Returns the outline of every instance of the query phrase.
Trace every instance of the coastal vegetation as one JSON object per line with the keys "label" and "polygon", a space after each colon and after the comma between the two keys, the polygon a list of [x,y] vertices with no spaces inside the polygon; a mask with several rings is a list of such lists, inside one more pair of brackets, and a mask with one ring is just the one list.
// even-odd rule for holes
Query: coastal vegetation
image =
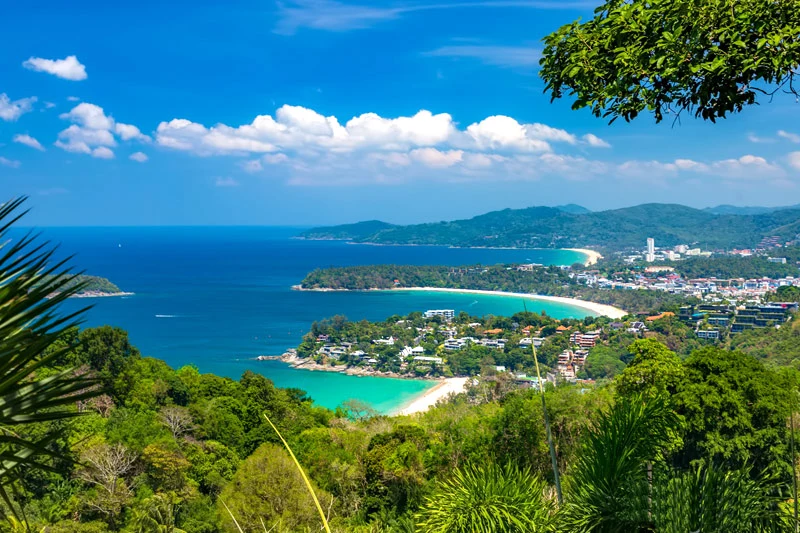
{"label": "coastal vegetation", "polygon": [[[791,490],[797,454],[793,447],[798,375],[793,368],[767,366],[754,356],[716,346],[682,347],[680,355],[668,347],[670,335],[680,341],[680,325],[668,313],[651,321],[653,335],[603,337],[600,342],[626,363],[613,380],[544,386],[544,403],[537,388],[519,385],[509,372],[481,372],[466,391],[414,416],[388,417],[345,406],[334,411],[319,407],[301,390],[276,388],[269,379],[249,371],[237,380],[201,373],[191,365],[174,370],[162,361],[142,356],[123,330],[109,326],[79,330],[71,316],[62,321],[53,313],[70,294],[63,286],[71,275],[46,267],[50,254],[37,255],[27,240],[5,249],[0,267],[0,360],[7,370],[2,381],[2,509],[8,518],[2,531],[42,530],[59,533],[273,531],[277,533],[320,530],[320,519],[301,476],[278,435],[282,435],[306,473],[333,532],[442,531],[707,531],[792,531]],[[568,330],[617,328],[606,320],[558,321],[529,312],[509,318],[487,317],[480,327],[492,326],[496,335],[534,325],[546,338],[540,358],[560,349]],[[378,325],[351,325],[341,317],[316,326],[327,331],[385,333],[379,327],[411,326],[399,321],[421,319],[416,315]],[[554,473],[543,423],[546,415],[551,425],[556,470],[564,476],[563,498],[553,496]],[[471,316],[453,318],[474,329]],[[37,286],[43,274],[56,276],[47,284]]]}
{"label": "coastal vegetation", "polygon": [[[79,274],[71,276],[63,285],[60,290],[71,290],[71,296],[77,297],[93,295],[112,295],[119,294],[123,292],[119,287],[106,278],[90,275]],[[54,281],[55,276],[49,275],[43,277],[42,283],[49,283]]]}
{"label": "coastal vegetation", "polygon": [[386,225],[375,228],[378,223],[315,228],[299,234],[302,238],[317,239],[341,238],[364,243],[391,244],[439,245],[466,247],[577,248],[591,247],[609,251],[642,248],[647,238],[653,238],[662,246],[692,243],[709,250],[755,247],[764,237],[777,236],[786,241],[794,240],[800,230],[800,210],[790,208],[755,214],[716,214],[712,212],[674,204],[645,204],[637,206],[597,212],[569,212],[559,208],[541,207],[495,211],[464,220],[401,226]]}
{"label": "coastal vegetation", "polygon": [[301,283],[302,289],[333,289],[360,290],[417,287],[485,290],[575,298],[618,307],[633,314],[656,314],[663,311],[677,312],[678,306],[695,301],[694,299],[662,292],[650,291],[611,290],[590,287],[580,282],[568,271],[559,267],[534,267],[524,270],[515,265],[482,266],[478,265],[458,267],[439,266],[391,265],[372,265],[368,266],[336,267],[316,270],[308,274]]}

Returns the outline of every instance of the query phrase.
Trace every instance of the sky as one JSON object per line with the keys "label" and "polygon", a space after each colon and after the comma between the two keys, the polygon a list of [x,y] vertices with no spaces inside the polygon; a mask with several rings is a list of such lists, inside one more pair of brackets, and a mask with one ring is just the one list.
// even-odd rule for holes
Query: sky
{"label": "sky", "polygon": [[569,100],[551,102],[537,73],[543,37],[562,25],[591,15],[597,2],[578,0],[437,0],[428,2],[360,0],[161,1],[115,2],[29,0],[4,6],[4,43],[0,50],[0,200],[28,194],[31,224],[40,225],[320,225],[379,219],[399,224],[465,218],[498,209],[576,203],[597,211],[656,201],[702,207],[722,204],[775,206],[800,203],[800,106],[785,94],[714,125],[690,118],[658,124],[649,116],[610,125],[585,110],[571,111]]}

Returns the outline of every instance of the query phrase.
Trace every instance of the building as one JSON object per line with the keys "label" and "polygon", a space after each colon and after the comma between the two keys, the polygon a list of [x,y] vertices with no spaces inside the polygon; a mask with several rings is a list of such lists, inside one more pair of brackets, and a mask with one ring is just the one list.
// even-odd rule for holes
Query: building
{"label": "building", "polygon": [[585,333],[579,332],[575,332],[571,334],[570,339],[570,343],[578,346],[585,349],[594,347],[598,340],[600,335],[600,331],[594,331]]}
{"label": "building", "polygon": [[786,264],[788,260],[784,257],[769,257],[767,258],[768,262],[773,263]]}
{"label": "building", "polygon": [[647,238],[647,252],[645,258],[647,262],[653,262],[655,259],[655,247],[653,238]]}
{"label": "building", "polygon": [[708,340],[719,340],[719,331],[715,329],[710,330],[697,330],[696,333],[697,337]]}
{"label": "building", "polygon": [[453,309],[441,309],[437,310],[428,310],[424,312],[424,317],[428,319],[438,316],[442,317],[448,322],[453,320],[455,316],[455,313]]}

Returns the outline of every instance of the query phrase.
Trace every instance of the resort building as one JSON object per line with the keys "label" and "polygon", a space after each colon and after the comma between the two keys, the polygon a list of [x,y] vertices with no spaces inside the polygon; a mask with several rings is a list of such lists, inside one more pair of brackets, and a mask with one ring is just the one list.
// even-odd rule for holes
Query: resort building
{"label": "resort building", "polygon": [[440,309],[438,310],[428,310],[424,312],[424,317],[428,319],[432,318],[436,316],[440,316],[449,322],[453,320],[455,316],[455,313],[453,309]]}

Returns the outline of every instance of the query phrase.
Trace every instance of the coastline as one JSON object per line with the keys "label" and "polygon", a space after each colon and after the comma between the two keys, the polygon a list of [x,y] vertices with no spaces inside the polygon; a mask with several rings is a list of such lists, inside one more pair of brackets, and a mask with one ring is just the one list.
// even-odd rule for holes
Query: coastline
{"label": "coastline", "polygon": [[[500,291],[428,287],[400,287],[391,289],[367,289],[360,292],[375,291],[411,291],[434,292],[446,292],[468,294],[477,294],[523,298],[534,300],[547,301],[565,304],[587,310],[598,315],[607,316],[613,319],[621,318],[629,314],[624,310],[610,305],[572,298],[524,293],[516,293]],[[312,288],[304,288],[299,285],[293,285],[292,290],[320,292],[357,292],[350,289]]]}
{"label": "coastline", "polygon": [[408,291],[427,291],[490,295],[524,298],[532,300],[550,301],[570,305],[588,310],[599,315],[606,316],[615,319],[622,318],[628,314],[626,311],[609,305],[571,298],[554,296],[549,296],[524,293],[516,293],[497,291],[466,289],[438,288],[420,287],[389,289],[387,290]]}
{"label": "coastline", "polygon": [[[94,291],[87,291],[83,292],[69,296],[70,299],[75,298],[98,298],[113,297],[132,296],[136,294],[132,292],[117,292],[113,293]],[[56,296],[61,293],[53,293],[49,295],[48,294],[47,298],[52,298]]]}
{"label": "coastline", "polygon": [[586,255],[587,257],[586,261],[583,266],[591,266],[597,264],[598,260],[604,257],[598,252],[594,250],[585,248],[564,248],[563,250],[575,251]]}
{"label": "coastline", "polygon": [[452,394],[457,394],[463,392],[467,383],[470,378],[464,377],[456,377],[452,378],[446,378],[442,380],[437,384],[411,400],[407,404],[388,414],[391,416],[404,416],[424,412],[441,400]]}

